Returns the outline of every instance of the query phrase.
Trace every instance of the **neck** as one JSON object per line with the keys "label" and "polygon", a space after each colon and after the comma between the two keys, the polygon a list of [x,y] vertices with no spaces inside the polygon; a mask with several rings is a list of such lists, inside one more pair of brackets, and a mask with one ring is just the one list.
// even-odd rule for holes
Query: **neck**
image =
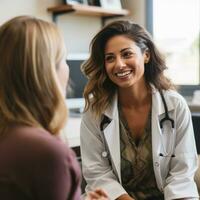
{"label": "neck", "polygon": [[151,90],[149,86],[145,85],[141,86],[134,86],[133,88],[129,88],[123,89],[125,88],[119,89],[119,102],[122,107],[127,108],[132,108],[130,107],[138,108],[145,105],[149,105],[151,102]]}

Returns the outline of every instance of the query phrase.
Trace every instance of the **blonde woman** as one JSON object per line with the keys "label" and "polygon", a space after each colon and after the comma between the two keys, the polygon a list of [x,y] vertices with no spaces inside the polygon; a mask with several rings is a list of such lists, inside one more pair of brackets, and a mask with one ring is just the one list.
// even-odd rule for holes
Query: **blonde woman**
{"label": "blonde woman", "polygon": [[[67,112],[64,100],[69,71],[65,61],[65,51],[64,42],[58,30],[55,25],[33,17],[27,16],[19,16],[8,21],[0,27],[0,198],[7,200],[17,199],[24,200],[75,200],[80,199],[80,171],[74,155],[70,149],[59,140],[58,134],[65,124]],[[88,195],[87,199],[107,199],[103,191],[97,190]]]}

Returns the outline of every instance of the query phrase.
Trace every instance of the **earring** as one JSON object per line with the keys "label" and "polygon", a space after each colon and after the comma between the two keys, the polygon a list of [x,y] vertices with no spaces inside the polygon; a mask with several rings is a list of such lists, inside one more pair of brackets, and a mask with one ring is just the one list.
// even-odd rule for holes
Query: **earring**
{"label": "earring", "polygon": [[149,59],[145,59],[145,63],[146,65],[149,61]]}

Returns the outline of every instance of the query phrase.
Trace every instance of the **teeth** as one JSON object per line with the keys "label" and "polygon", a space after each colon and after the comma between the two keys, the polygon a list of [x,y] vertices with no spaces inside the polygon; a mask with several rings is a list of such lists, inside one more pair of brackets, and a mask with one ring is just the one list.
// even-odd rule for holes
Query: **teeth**
{"label": "teeth", "polygon": [[115,74],[119,77],[122,77],[127,75],[131,73],[131,71],[128,71],[124,72],[117,73]]}

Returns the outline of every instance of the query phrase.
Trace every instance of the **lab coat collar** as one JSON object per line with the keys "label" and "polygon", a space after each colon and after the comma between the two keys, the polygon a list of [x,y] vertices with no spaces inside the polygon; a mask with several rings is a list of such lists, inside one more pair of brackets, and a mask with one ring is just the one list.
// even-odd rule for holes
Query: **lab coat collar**
{"label": "lab coat collar", "polygon": [[[152,110],[154,110],[157,115],[161,115],[165,113],[164,105],[160,94],[158,90],[159,89],[156,89],[151,83],[152,93]],[[168,111],[171,111],[175,109],[174,106],[173,102],[170,99],[170,95],[165,95],[166,92],[170,93],[170,90],[166,91],[163,91],[164,98],[166,102],[168,109]]]}
{"label": "lab coat collar", "polygon": [[[159,115],[161,115],[165,113],[164,105],[163,104],[160,93],[159,92],[155,87],[153,84],[150,84],[152,91],[152,109]],[[113,97],[112,103],[109,106],[105,111],[104,114],[112,120],[112,119],[116,118],[118,110],[118,94],[117,91]],[[164,96],[168,109],[168,111],[171,111],[175,109],[172,101],[170,101],[169,97],[165,95],[165,92],[163,92]],[[169,91],[166,92],[170,92],[170,89]]]}
{"label": "lab coat collar", "polygon": [[118,94],[117,91],[113,97],[112,102],[105,111],[104,114],[105,115],[111,119],[111,120],[117,117],[118,116],[116,112],[118,112]]}

